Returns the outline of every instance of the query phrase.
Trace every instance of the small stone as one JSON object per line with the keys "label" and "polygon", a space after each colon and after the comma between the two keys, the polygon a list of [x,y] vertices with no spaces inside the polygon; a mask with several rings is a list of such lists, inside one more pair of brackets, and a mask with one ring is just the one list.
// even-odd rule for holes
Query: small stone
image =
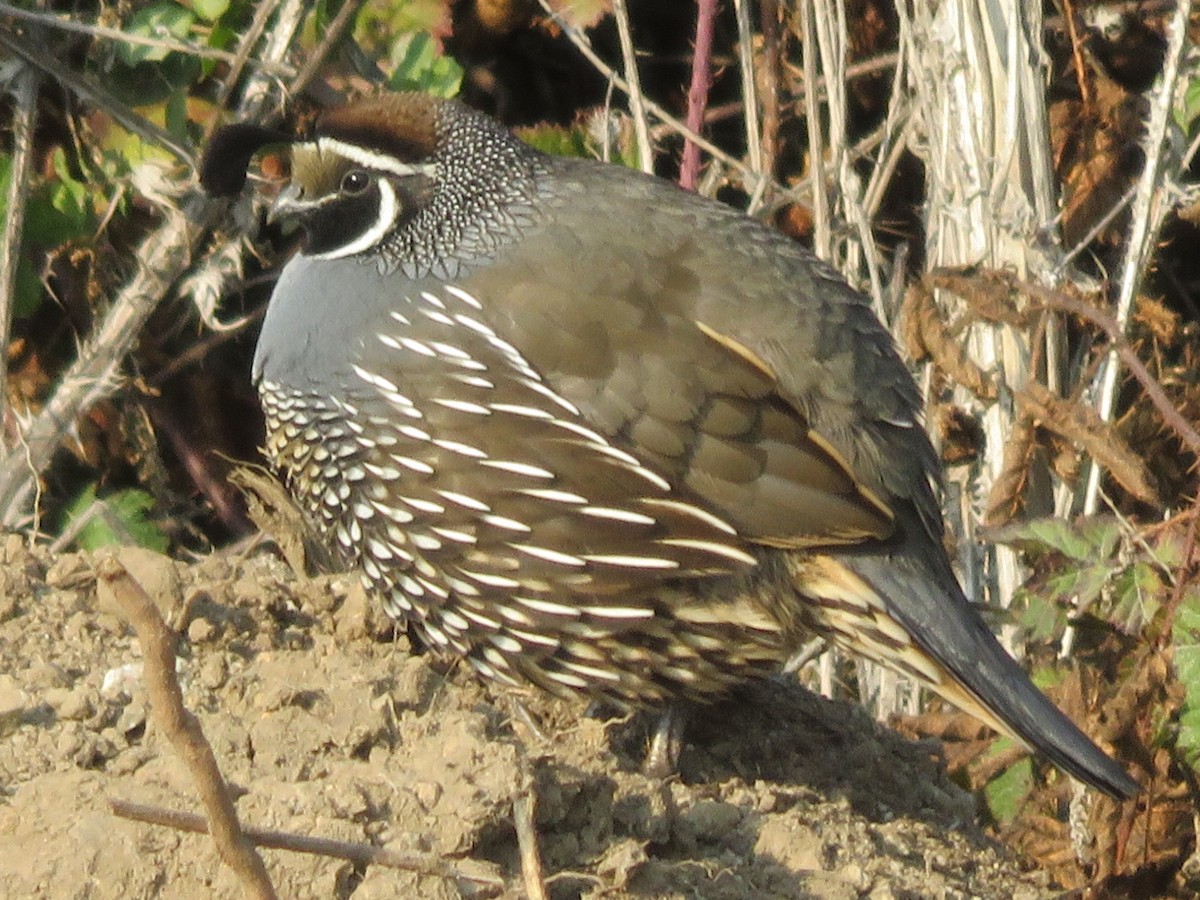
{"label": "small stone", "polygon": [[94,713],[94,706],[88,696],[85,688],[51,688],[46,690],[43,696],[46,703],[54,709],[60,719],[76,721],[88,718]]}
{"label": "small stone", "polygon": [[411,786],[411,790],[425,812],[429,812],[435,807],[441,796],[443,790],[437,783],[429,781],[416,781]]}
{"label": "small stone", "polygon": [[122,695],[132,696],[141,684],[144,669],[142,662],[128,663],[105,672],[100,691],[102,696],[108,699],[113,699]]}
{"label": "small stone", "polygon": [[216,691],[224,685],[228,677],[228,666],[223,656],[214,654],[206,657],[201,661],[197,674],[198,682],[205,688]]}
{"label": "small stone", "polygon": [[140,700],[135,700],[126,705],[115,726],[118,733],[128,741],[136,738],[136,733],[140,733],[144,728],[147,716],[144,704]]}
{"label": "small stone", "polygon": [[0,675],[0,736],[5,736],[19,727],[31,702],[29,695],[22,689],[13,676],[9,675]]}
{"label": "small stone", "polygon": [[712,800],[701,800],[685,813],[684,818],[694,831],[697,840],[711,843],[720,841],[726,834],[736,828],[741,821],[743,814],[741,809],[733,804]]}
{"label": "small stone", "polygon": [[370,613],[370,602],[360,581],[355,581],[350,585],[342,604],[333,612],[334,632],[339,641],[347,642],[364,639],[369,633],[368,624]]}
{"label": "small stone", "polygon": [[92,565],[86,554],[76,553],[68,553],[58,557],[46,572],[45,580],[49,587],[60,590],[79,590],[91,587],[95,580],[95,573]]}
{"label": "small stone", "polygon": [[218,635],[218,628],[206,618],[196,618],[188,625],[187,632],[188,641],[193,644],[200,644],[208,642]]}
{"label": "small stone", "polygon": [[69,728],[62,731],[56,743],[56,750],[59,756],[65,758],[73,757],[83,748],[84,744],[82,735],[78,729]]}
{"label": "small stone", "polygon": [[49,688],[59,688],[68,687],[71,683],[70,675],[60,666],[51,662],[38,662],[30,666],[23,674],[24,684],[30,689],[36,691],[42,691]]}

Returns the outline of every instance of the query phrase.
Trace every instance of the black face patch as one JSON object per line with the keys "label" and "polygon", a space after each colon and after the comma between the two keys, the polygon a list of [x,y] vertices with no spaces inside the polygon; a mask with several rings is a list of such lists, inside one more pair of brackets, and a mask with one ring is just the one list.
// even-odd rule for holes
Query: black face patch
{"label": "black face patch", "polygon": [[306,233],[305,252],[311,255],[330,253],[355,242],[365,233],[377,226],[381,210],[381,194],[378,180],[373,178],[368,187],[355,193],[340,192],[314,209],[300,221]]}
{"label": "black face patch", "polygon": [[350,167],[341,171],[339,189],[301,216],[300,223],[306,233],[305,252],[310,255],[336,254],[339,250],[358,243],[365,235],[379,227],[380,217],[388,213],[384,208],[384,189],[380,183],[384,180],[395,198],[394,215],[386,231],[376,236],[376,242],[382,242],[407,223],[431,201],[434,189],[433,180],[424,176],[409,176],[400,178],[361,168]]}

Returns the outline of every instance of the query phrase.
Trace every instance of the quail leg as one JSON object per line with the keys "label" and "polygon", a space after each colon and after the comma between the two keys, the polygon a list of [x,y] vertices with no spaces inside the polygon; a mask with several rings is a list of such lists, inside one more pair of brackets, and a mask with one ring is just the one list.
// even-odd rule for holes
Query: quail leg
{"label": "quail leg", "polygon": [[683,746],[683,735],[688,717],[688,711],[684,706],[677,704],[668,708],[660,718],[653,734],[642,769],[643,773],[649,777],[664,778],[677,774],[679,760]]}

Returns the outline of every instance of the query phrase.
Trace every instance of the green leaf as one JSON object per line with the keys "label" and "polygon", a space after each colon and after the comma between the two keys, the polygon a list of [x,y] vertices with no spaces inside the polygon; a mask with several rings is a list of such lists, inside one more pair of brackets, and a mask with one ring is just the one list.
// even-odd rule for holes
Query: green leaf
{"label": "green leaf", "polygon": [[[26,204],[22,235],[22,249],[16,274],[13,315],[18,318],[28,317],[38,309],[44,293],[40,273],[44,260],[43,251],[56,249],[67,242],[89,236],[94,228],[88,185],[73,178],[69,170],[63,150],[58,148],[52,153],[52,164],[57,177],[34,185]],[[0,153],[0,218],[7,216],[7,193],[11,175],[11,157]]]}
{"label": "green leaf", "polygon": [[1195,79],[1188,84],[1183,94],[1181,104],[1176,110],[1176,121],[1181,130],[1186,134],[1190,135],[1193,124],[1200,118],[1200,79]]}
{"label": "green leaf", "polygon": [[[992,779],[985,787],[983,793],[990,812],[997,823],[1005,825],[1014,820],[1034,784],[1033,777],[1032,761],[1027,755]],[[997,740],[989,751],[988,756],[992,756],[1008,750],[1014,745],[1010,738],[1002,738]]]}
{"label": "green leaf", "polygon": [[169,541],[164,532],[145,515],[154,507],[153,497],[141,489],[126,489],[115,492],[100,501],[96,495],[96,485],[92,484],[85,488],[66,511],[64,528],[82,516],[89,515],[89,519],[78,532],[74,542],[81,548],[91,550],[106,546],[123,546],[132,544],[161,552],[168,550]]}
{"label": "green leaf", "polygon": [[418,91],[448,98],[456,95],[461,85],[464,70],[456,61],[440,52],[436,41],[427,31],[406,34],[396,41],[392,48],[391,58],[394,66],[389,85],[395,91]]}
{"label": "green leaf", "polygon": [[1051,641],[1061,635],[1066,626],[1067,618],[1065,609],[1061,604],[1027,591],[1021,590],[1019,597],[1024,600],[1024,609],[1018,621],[1034,640],[1041,642]]}
{"label": "green leaf", "polygon": [[1053,551],[1072,559],[1083,561],[1090,560],[1093,552],[1093,546],[1069,520],[1057,518],[1043,518],[1031,520],[1021,525],[1011,528],[1006,528],[996,535],[997,540],[1007,544],[1013,544],[1032,551]]}
{"label": "green leaf", "polygon": [[[195,14],[177,3],[166,0],[159,0],[142,8],[131,17],[125,31],[129,34],[148,38],[181,40],[186,37],[196,18]],[[117,50],[118,58],[130,67],[140,63],[163,61],[171,51],[165,48],[140,44],[120,43]]]}
{"label": "green leaf", "polygon": [[209,23],[214,22],[222,16],[230,7],[230,0],[191,0],[190,6],[197,16]]}
{"label": "green leaf", "polygon": [[1177,745],[1184,760],[1196,771],[1200,771],[1200,590],[1193,586],[1185,595],[1176,613],[1172,630],[1172,639],[1176,674],[1185,692],[1184,701],[1180,712]]}
{"label": "green leaf", "polygon": [[1109,618],[1130,631],[1138,631],[1157,614],[1167,589],[1161,577],[1159,569],[1149,562],[1140,559],[1113,580],[1114,605]]}
{"label": "green leaf", "polygon": [[518,129],[518,135],[525,143],[547,154],[559,156],[589,158],[594,158],[590,141],[585,129],[579,126],[569,127],[544,124]]}

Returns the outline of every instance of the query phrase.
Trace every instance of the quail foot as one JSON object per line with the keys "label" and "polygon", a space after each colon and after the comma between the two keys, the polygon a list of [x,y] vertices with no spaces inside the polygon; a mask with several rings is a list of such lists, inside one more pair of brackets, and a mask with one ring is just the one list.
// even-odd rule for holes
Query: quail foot
{"label": "quail foot", "polygon": [[[305,243],[282,271],[266,314],[253,369],[267,421],[266,453],[316,527],[363,575],[371,591],[435,651],[461,656],[486,678],[643,709],[714,700],[740,681],[775,673],[814,633],[904,674],[1108,795],[1128,797],[1138,785],[1047,699],[1003,650],[958,585],[943,545],[943,525],[935,495],[940,466],[920,421],[919,391],[867,299],[795,242],[730,208],[620,167],[543,155],[466,106],[417,94],[388,94],[327,112],[305,138],[287,139],[291,176],[270,214],[300,223]],[[248,126],[229,126],[211,144],[201,178],[216,194],[239,191],[253,153],[282,136]]]}

